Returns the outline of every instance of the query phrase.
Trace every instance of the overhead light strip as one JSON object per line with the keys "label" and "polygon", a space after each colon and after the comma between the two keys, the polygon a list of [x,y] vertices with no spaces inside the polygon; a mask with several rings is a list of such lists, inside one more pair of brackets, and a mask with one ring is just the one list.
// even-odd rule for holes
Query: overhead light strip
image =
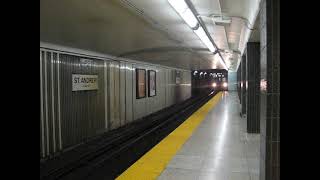
{"label": "overhead light strip", "polygon": [[[168,0],[169,3],[182,18],[194,32],[207,47],[210,51],[214,53],[217,49],[212,42],[206,33],[199,20],[195,15],[188,5],[185,0]],[[228,69],[226,65],[222,59],[221,54],[218,52],[220,56],[219,60],[222,65],[223,65],[225,69]]]}
{"label": "overhead light strip", "polygon": [[196,30],[194,30],[195,33],[208,48],[211,52],[215,52],[216,50],[216,49],[213,44],[212,44],[210,40],[201,26]]}
{"label": "overhead light strip", "polygon": [[228,69],[226,65],[222,59],[222,56],[221,58],[220,53],[218,58],[220,62],[227,71]]}
{"label": "overhead light strip", "polygon": [[197,19],[188,6],[184,0],[168,0],[168,1],[170,4],[182,18],[191,28],[195,28],[197,27],[198,21]]}

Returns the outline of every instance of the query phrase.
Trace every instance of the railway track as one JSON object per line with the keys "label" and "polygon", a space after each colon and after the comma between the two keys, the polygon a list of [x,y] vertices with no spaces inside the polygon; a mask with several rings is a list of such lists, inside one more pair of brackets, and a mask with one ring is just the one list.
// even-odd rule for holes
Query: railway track
{"label": "railway track", "polygon": [[209,92],[205,95],[200,97],[193,97],[182,103],[166,108],[118,129],[105,134],[87,143],[62,154],[62,155],[40,164],[40,179],[45,180],[62,179],[60,180],[75,179],[80,180],[89,179],[93,179],[97,180],[102,179],[114,179],[119,175],[133,163],[176,128],[194,112],[205,103],[214,96],[218,92]]}

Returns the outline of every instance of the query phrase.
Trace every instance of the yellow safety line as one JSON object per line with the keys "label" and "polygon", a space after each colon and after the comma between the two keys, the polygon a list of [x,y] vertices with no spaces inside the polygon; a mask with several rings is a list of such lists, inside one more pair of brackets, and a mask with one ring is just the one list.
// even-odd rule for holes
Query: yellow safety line
{"label": "yellow safety line", "polygon": [[166,167],[169,162],[176,154],[185,142],[189,139],[193,132],[198,126],[205,118],[207,114],[219,101],[222,95],[222,92],[220,92],[216,95],[204,105],[194,113],[184,122],[160,142],[144,155],[124,172],[115,179],[118,180],[153,180],[157,178]]}

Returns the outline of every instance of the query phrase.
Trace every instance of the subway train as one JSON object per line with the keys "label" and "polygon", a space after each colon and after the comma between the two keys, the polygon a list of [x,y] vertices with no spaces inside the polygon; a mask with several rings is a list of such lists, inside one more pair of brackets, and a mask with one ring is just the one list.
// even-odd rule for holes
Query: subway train
{"label": "subway train", "polygon": [[213,89],[223,91],[227,91],[228,89],[228,71],[223,69],[224,70],[217,69],[216,70],[212,70],[208,72],[209,74],[209,85],[211,84],[213,88]]}
{"label": "subway train", "polygon": [[186,100],[191,97],[191,71],[147,63],[124,58],[116,57],[80,49],[71,48],[42,42],[40,42],[40,160],[45,160],[60,152],[67,151],[100,135],[123,126],[131,123],[141,118],[175,104]]}
{"label": "subway train", "polygon": [[200,70],[196,70],[192,71],[192,94],[195,95],[202,94],[207,92],[211,90],[220,91],[227,91],[228,89],[228,71],[224,69],[202,69]]}

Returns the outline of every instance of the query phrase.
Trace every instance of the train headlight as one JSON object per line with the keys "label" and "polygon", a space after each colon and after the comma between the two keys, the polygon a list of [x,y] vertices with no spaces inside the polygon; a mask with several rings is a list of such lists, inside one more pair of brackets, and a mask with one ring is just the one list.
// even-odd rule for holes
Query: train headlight
{"label": "train headlight", "polygon": [[212,86],[215,87],[216,87],[216,83],[213,83]]}
{"label": "train headlight", "polygon": [[228,85],[225,81],[223,84],[223,87],[227,87]]}

